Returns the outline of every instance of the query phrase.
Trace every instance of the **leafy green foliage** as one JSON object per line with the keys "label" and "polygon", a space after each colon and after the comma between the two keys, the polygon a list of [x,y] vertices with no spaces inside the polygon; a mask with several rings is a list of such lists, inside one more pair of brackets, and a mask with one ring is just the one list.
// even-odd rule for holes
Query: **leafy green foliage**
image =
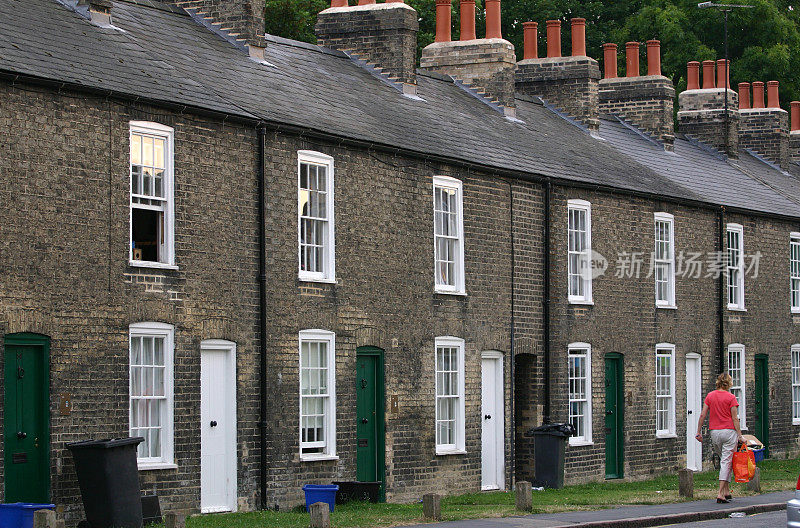
{"label": "leafy green foliage", "polygon": [[[570,18],[581,17],[587,20],[587,52],[594,57],[602,60],[602,43],[615,41],[619,46],[620,72],[624,66],[624,43],[628,41],[644,42],[649,39],[659,39],[662,44],[662,71],[671,77],[678,92],[686,88],[686,63],[691,60],[719,59],[724,57],[724,15],[716,9],[698,9],[696,0],[619,0],[607,2],[595,0],[505,0],[502,7],[502,25],[505,38],[512,42],[520,55],[523,43],[522,21],[539,21],[539,54],[545,51],[545,20],[557,19],[562,20],[562,51],[565,55],[570,53]],[[731,83],[734,90],[738,82],[778,80],[781,84],[781,104],[788,109],[788,101],[800,98],[800,53],[790,50],[800,50],[800,5],[794,6],[791,0],[741,0],[755,8],[733,10],[729,16],[729,55],[731,59]],[[327,0],[267,0],[267,32],[285,37],[315,43],[314,26],[317,13],[329,5]],[[418,53],[435,39],[435,0],[406,0],[419,14]],[[480,39],[484,32],[483,0],[476,0],[477,35]],[[452,0],[453,40],[459,38],[458,0]],[[642,68],[645,68],[645,46],[641,45]]]}

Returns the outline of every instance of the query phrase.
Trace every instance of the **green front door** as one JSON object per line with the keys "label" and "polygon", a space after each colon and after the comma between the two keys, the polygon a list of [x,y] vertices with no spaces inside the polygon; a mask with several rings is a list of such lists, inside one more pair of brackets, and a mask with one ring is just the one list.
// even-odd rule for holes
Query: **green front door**
{"label": "green front door", "polygon": [[5,380],[4,423],[4,447],[5,503],[25,502],[48,503],[50,499],[49,442],[49,342],[46,337],[33,334],[11,334],[5,336],[4,343]]}
{"label": "green front door", "polygon": [[767,448],[764,455],[768,454],[769,436],[769,393],[768,355],[757,354],[755,359],[755,435]]}
{"label": "green front door", "polygon": [[623,478],[623,417],[624,409],[622,367],[622,354],[612,353],[605,356],[605,443],[606,465],[606,479]]}
{"label": "green front door", "polygon": [[383,356],[381,350],[373,347],[362,347],[357,350],[356,403],[357,465],[356,477],[359,482],[383,482],[384,478],[385,455],[384,442],[384,395],[383,372]]}

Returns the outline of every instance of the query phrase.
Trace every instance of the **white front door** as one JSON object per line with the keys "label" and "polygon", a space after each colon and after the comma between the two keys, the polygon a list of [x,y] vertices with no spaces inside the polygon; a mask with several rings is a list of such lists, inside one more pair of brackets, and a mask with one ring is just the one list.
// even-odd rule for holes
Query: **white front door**
{"label": "white front door", "polygon": [[504,489],[505,462],[504,451],[505,447],[504,436],[504,393],[503,358],[501,353],[492,351],[482,353],[482,461],[481,484],[483,490]]}
{"label": "white front door", "polygon": [[701,357],[697,354],[691,353],[686,356],[686,383],[687,405],[686,425],[687,459],[687,468],[696,471],[702,470],[702,444],[695,439],[697,424],[702,408],[701,396],[702,394],[702,384]]}
{"label": "white front door", "polygon": [[236,451],[237,447],[236,416],[236,376],[235,343],[219,340],[208,340],[201,343],[201,471],[201,512],[205,513],[235,511],[237,506],[237,462]]}

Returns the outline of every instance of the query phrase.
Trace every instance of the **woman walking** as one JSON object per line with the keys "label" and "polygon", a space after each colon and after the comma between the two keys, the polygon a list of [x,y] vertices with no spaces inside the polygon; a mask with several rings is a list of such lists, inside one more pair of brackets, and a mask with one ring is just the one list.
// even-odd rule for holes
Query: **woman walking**
{"label": "woman walking", "polygon": [[745,442],[741,432],[738,413],[739,405],[735,396],[729,392],[732,382],[731,375],[724,373],[718,376],[716,382],[716,389],[706,396],[701,414],[698,421],[696,438],[700,443],[704,440],[701,432],[706,416],[709,416],[709,427],[713,446],[715,451],[720,458],[719,487],[717,503],[728,503],[732,498],[729,485],[732,475],[732,460],[734,451],[737,447],[737,440],[741,443]]}

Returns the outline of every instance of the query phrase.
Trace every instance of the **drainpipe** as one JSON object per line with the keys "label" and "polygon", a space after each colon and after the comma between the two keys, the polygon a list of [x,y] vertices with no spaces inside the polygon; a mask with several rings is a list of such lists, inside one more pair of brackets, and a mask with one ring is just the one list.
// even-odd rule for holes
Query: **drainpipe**
{"label": "drainpipe", "polygon": [[515,397],[516,374],[515,369],[516,357],[515,344],[515,243],[513,188],[513,182],[509,178],[509,197],[510,231],[511,235],[510,240],[511,264],[511,289],[510,306],[511,310],[510,347],[510,370],[511,388],[510,386],[511,398],[511,434],[510,457],[510,467],[513,487],[516,475],[515,456],[516,434]]}
{"label": "drainpipe", "polygon": [[551,241],[550,227],[551,221],[551,213],[550,209],[551,201],[551,181],[548,177],[545,182],[544,207],[543,273],[543,308],[542,312],[543,322],[544,379],[544,412],[543,423],[550,423],[551,419],[551,401],[550,356],[550,305],[551,301],[550,294],[550,272],[551,265],[550,261]]}
{"label": "drainpipe", "polygon": [[[726,292],[727,286],[725,273],[720,273],[718,280],[719,293],[718,304],[718,326],[717,330],[718,344],[718,355],[719,373],[724,372],[724,357],[725,353],[724,330],[724,314],[726,306]],[[718,215],[718,249],[721,259],[725,246],[724,208],[720,208]]]}
{"label": "drainpipe", "polygon": [[257,127],[258,135],[258,164],[257,175],[258,203],[259,273],[258,277],[259,287],[259,323],[260,333],[259,337],[260,359],[260,417],[259,421],[260,443],[260,479],[261,509],[267,509],[266,491],[267,487],[267,459],[266,446],[267,408],[267,358],[266,335],[267,326],[266,315],[266,261],[265,204],[265,129],[263,123]]}

